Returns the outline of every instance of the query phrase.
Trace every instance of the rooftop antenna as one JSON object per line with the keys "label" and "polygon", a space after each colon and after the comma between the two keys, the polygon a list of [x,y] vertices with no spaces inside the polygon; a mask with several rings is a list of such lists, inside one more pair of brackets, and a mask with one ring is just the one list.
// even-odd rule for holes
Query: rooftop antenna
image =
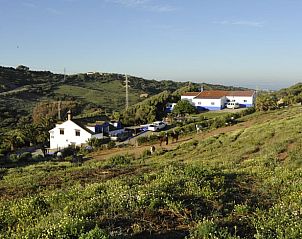
{"label": "rooftop antenna", "polygon": [[125,104],[126,111],[128,109],[129,105],[129,91],[128,93],[129,89],[129,83],[128,76],[126,73],[125,78],[125,82],[126,86],[125,84],[126,90],[126,106]]}

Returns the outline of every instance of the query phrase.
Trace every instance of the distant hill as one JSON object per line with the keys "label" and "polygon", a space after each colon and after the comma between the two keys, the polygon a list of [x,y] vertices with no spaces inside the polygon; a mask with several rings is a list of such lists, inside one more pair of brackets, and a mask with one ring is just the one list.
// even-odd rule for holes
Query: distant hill
{"label": "distant hill", "polygon": [[[0,128],[9,127],[17,123],[20,118],[30,116],[33,108],[37,103],[42,101],[73,100],[79,103],[82,107],[82,112],[92,108],[100,108],[104,111],[109,112],[123,110],[125,103],[125,89],[124,84],[125,78],[123,74],[107,73],[83,73],[71,75],[55,74],[49,71],[31,71],[26,67],[18,67],[16,69],[11,67],[0,67]],[[140,97],[141,94],[152,96],[165,91],[172,92],[189,84],[189,82],[182,82],[147,80],[139,77],[129,76],[130,83],[129,96],[129,102],[131,106],[145,99]],[[207,84],[203,84],[204,89],[222,89],[231,90],[243,88]],[[201,84],[191,83],[197,89]]]}

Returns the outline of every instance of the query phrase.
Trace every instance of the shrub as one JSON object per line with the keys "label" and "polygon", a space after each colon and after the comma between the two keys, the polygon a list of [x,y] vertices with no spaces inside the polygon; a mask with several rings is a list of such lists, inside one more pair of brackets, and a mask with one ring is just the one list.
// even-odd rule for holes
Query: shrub
{"label": "shrub", "polygon": [[109,163],[111,166],[124,165],[130,164],[132,159],[135,158],[131,155],[114,155],[116,156],[112,156],[109,160]]}
{"label": "shrub", "polygon": [[32,158],[34,161],[40,161],[44,159],[45,158],[41,155],[33,155]]}
{"label": "shrub", "polygon": [[213,220],[204,219],[203,221],[199,222],[198,223],[190,232],[190,236],[189,239],[199,239],[201,238],[206,239],[210,239],[223,238],[227,239],[238,238],[238,237],[230,235],[228,232],[227,228],[222,228],[217,225]]}
{"label": "shrub", "polygon": [[188,133],[195,132],[196,128],[195,123],[190,123],[192,124],[188,124],[182,127],[182,130],[186,133]]}
{"label": "shrub", "polygon": [[149,157],[150,155],[151,157],[151,153],[150,150],[146,149],[145,149],[142,154],[141,157],[142,158],[144,159]]}
{"label": "shrub", "polygon": [[19,157],[19,161],[28,161],[32,159],[32,154],[29,152],[26,152],[22,153]]}
{"label": "shrub", "polygon": [[96,227],[87,233],[83,234],[78,238],[81,239],[108,239],[110,238],[108,234],[103,230],[101,229],[97,226]]}
{"label": "shrub", "polygon": [[90,145],[92,147],[96,147],[96,148],[100,147],[107,142],[105,141],[107,140],[96,138],[92,138],[88,140],[88,145]]}
{"label": "shrub", "polygon": [[142,137],[138,137],[137,140],[137,144],[140,145],[144,144],[148,142],[148,137],[146,136],[140,136]]}
{"label": "shrub", "polygon": [[9,160],[12,162],[18,162],[19,158],[17,154],[12,154],[9,156]]}
{"label": "shrub", "polygon": [[75,149],[71,147],[66,147],[68,148],[65,148],[61,150],[62,156],[62,157],[66,157],[71,156],[74,154],[76,150]]}
{"label": "shrub", "polygon": [[213,128],[219,128],[225,126],[226,122],[226,118],[224,117],[216,117],[218,118],[214,118],[212,123],[211,126]]}
{"label": "shrub", "polygon": [[9,151],[7,149],[1,148],[0,149],[0,154],[6,155],[5,154]]}
{"label": "shrub", "polygon": [[111,149],[115,147],[116,145],[117,144],[113,141],[110,141],[107,145],[107,149]]}
{"label": "shrub", "polygon": [[154,134],[155,135],[146,136],[142,136],[137,138],[137,142],[139,146],[140,145],[147,143],[156,143],[158,140],[158,136]]}
{"label": "shrub", "polygon": [[241,111],[240,114],[241,117],[251,114],[257,111],[255,109],[254,107],[250,107],[246,109]]}

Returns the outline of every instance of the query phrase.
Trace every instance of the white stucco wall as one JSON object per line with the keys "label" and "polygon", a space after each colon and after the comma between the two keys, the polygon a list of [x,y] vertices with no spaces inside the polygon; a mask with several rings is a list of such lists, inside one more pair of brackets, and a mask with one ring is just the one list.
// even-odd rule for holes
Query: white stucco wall
{"label": "white stucco wall", "polygon": [[95,127],[90,126],[86,126],[87,128],[93,132],[95,132]]}
{"label": "white stucco wall", "polygon": [[193,103],[193,99],[197,96],[181,96],[181,100],[187,100],[192,104]]}
{"label": "white stucco wall", "polygon": [[220,108],[224,108],[225,101],[225,97],[223,97],[219,99],[199,99],[197,98],[192,100],[195,107],[203,107],[214,110],[219,110]]}
{"label": "white stucco wall", "polygon": [[[91,138],[92,136],[93,135],[86,131],[70,120],[68,120],[61,124],[56,126],[55,128],[49,131],[50,135],[50,149],[63,148],[67,147],[71,144],[80,145],[87,142],[87,140]],[[76,136],[76,130],[80,130],[80,136]],[[64,129],[64,133],[62,136],[60,133],[60,129]]]}
{"label": "white stucco wall", "polygon": [[231,101],[231,102],[233,101],[239,103],[241,105],[250,105],[248,106],[254,105],[255,101],[255,99],[254,95],[250,97],[234,96],[227,96],[227,99]]}

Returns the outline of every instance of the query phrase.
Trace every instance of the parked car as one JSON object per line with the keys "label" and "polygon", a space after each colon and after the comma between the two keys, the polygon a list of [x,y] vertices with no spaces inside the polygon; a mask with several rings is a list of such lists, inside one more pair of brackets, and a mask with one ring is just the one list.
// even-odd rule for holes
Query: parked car
{"label": "parked car", "polygon": [[228,102],[226,105],[227,108],[232,109],[238,109],[240,106],[238,102]]}
{"label": "parked car", "polygon": [[165,128],[166,127],[166,123],[165,123],[161,121],[157,121],[155,122],[154,122],[148,126],[148,130],[151,131],[158,131]]}

